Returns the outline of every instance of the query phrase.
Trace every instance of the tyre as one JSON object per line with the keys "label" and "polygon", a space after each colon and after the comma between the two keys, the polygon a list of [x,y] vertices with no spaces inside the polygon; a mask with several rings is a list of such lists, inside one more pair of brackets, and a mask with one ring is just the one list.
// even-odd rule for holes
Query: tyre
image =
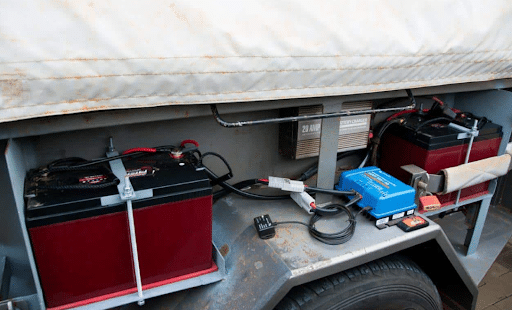
{"label": "tyre", "polygon": [[277,306],[274,310],[403,310],[443,310],[442,304],[437,289],[428,276],[413,262],[405,257],[393,255],[305,284],[293,288]]}

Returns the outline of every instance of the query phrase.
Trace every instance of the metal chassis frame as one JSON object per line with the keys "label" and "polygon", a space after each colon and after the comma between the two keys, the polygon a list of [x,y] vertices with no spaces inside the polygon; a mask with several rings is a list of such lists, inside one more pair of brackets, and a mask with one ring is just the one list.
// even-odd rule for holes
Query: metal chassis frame
{"label": "metal chassis frame", "polygon": [[[23,204],[23,182],[26,170],[27,160],[24,155],[24,151],[14,138],[74,130],[152,121],[162,119],[169,119],[205,115],[209,114],[206,106],[196,106],[192,107],[165,107],[145,110],[140,116],[130,110],[87,113],[78,115],[64,116],[0,124],[0,139],[11,138],[6,154],[9,175],[25,242],[35,284],[40,309],[45,310],[44,303],[27,231],[24,224]],[[402,238],[396,243],[385,242],[362,248],[358,251],[346,253],[335,259],[320,261],[301,268],[289,270],[277,277],[261,300],[253,304],[253,308],[265,309],[273,306],[282,298],[291,287],[317,279],[336,272],[344,270],[429,240],[435,240],[443,250],[474,297],[473,306],[476,300],[477,289],[476,285],[457,257],[453,248],[440,227],[432,223],[431,228],[422,231],[417,235]],[[427,94],[485,89],[512,86],[512,80],[502,80],[468,85],[452,85],[415,90],[415,94],[423,95]],[[301,102],[305,105],[322,104],[328,109],[332,106],[341,102],[339,98],[315,98],[302,100],[292,100],[278,107],[294,106]],[[366,100],[373,98],[386,98],[404,96],[400,91],[393,92],[341,97],[344,101]],[[229,106],[230,112],[271,109],[278,106],[271,103],[261,105],[246,103],[241,108]],[[218,230],[214,232],[214,241],[218,244],[233,244],[235,240],[225,243],[227,238],[220,222],[214,223]],[[333,163],[331,151],[327,147],[321,152],[322,170],[330,169]],[[195,290],[195,295],[211,296],[207,292],[222,285],[234,275],[230,274],[225,281]],[[268,241],[262,248],[272,253],[268,254],[275,259],[275,251],[283,247]],[[324,146],[334,138],[328,134],[330,126],[327,122],[323,126],[325,134],[320,138]],[[486,208],[480,210],[477,225],[484,225]],[[170,308],[173,304],[173,295],[160,297]],[[225,268],[229,274],[234,271],[232,264],[228,255]],[[164,111],[177,111],[172,115],[161,113]],[[281,262],[286,253],[278,255]],[[129,116],[120,121],[119,115]],[[217,254],[217,258],[223,260],[221,255]],[[250,230],[245,229],[245,233],[249,234]],[[37,295],[31,295],[26,298],[32,298]],[[333,122],[335,127],[340,122]],[[181,308],[180,303],[175,308]],[[274,209],[268,207],[264,210]]]}

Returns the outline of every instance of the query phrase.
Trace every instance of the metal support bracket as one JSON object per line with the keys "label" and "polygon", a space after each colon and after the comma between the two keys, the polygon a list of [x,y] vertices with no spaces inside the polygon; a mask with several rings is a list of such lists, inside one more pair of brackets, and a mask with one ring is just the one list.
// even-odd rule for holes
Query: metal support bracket
{"label": "metal support bracket", "polygon": [[[120,181],[118,185],[119,199],[126,202],[129,226],[131,246],[132,246],[132,258],[134,266],[138,297],[138,305],[141,306],[145,304],[144,294],[143,293],[137,247],[135,227],[133,211],[132,200],[141,199],[134,190],[129,177],[126,172],[124,165],[121,159],[116,159],[109,162],[111,168],[113,173]],[[114,148],[112,138],[110,138],[110,142],[109,151],[106,153],[107,157],[112,157],[120,155]],[[152,196],[152,191],[150,197]]]}
{"label": "metal support bracket", "polygon": [[[317,187],[321,188],[332,189],[334,186],[334,182],[336,166],[336,160],[338,145],[340,120],[339,117],[337,118],[322,119],[319,154]],[[316,197],[317,206],[320,206],[331,203],[333,198],[332,195],[318,193]],[[339,102],[335,104],[324,104],[323,109],[323,113],[335,113],[342,109],[342,103]]]}
{"label": "metal support bracket", "polygon": [[3,256],[0,256],[0,301],[1,301],[8,298],[9,288],[10,287],[11,271],[7,257]]}
{"label": "metal support bracket", "polygon": [[409,185],[416,189],[415,203],[418,204],[420,196],[422,192],[435,193],[442,192],[444,187],[444,175],[430,174],[423,169],[415,165],[411,164],[400,167],[404,170],[410,175],[409,181]]}
{"label": "metal support bracket", "polygon": [[464,139],[478,136],[479,134],[479,132],[476,127],[470,128],[469,128],[455,124],[456,123],[451,123],[447,125],[454,129],[461,131],[462,132],[458,134],[457,139]]}
{"label": "metal support bracket", "polygon": [[[469,129],[462,127],[461,131],[462,130],[466,131],[467,134],[469,134],[470,141],[469,142],[464,164],[468,164],[470,155],[472,148],[473,143],[475,137],[478,136],[479,132],[477,129],[478,127],[478,120],[474,120],[474,124],[472,128],[470,129]],[[460,189],[457,193],[456,202],[455,201],[456,206],[458,204],[460,200],[461,191]]]}
{"label": "metal support bracket", "polygon": [[16,299],[18,300],[14,300],[10,299],[10,300],[1,301],[0,304],[0,310],[29,310],[29,308],[28,303],[22,300]]}

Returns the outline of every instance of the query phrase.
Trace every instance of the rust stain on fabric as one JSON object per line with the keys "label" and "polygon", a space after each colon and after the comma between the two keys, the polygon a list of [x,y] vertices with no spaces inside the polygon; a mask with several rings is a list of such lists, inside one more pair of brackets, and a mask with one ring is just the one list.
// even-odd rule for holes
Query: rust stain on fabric
{"label": "rust stain on fabric", "polygon": [[177,10],[176,5],[175,3],[171,3],[169,6],[173,12],[177,19],[190,25],[188,20],[186,16],[182,13]]}
{"label": "rust stain on fabric", "polygon": [[14,100],[14,99],[18,99],[23,98],[24,91],[22,81],[17,79],[8,79],[4,80],[0,80],[0,83],[1,95],[4,99],[4,103],[7,103]]}
{"label": "rust stain on fabric", "polygon": [[79,110],[84,111],[86,112],[89,111],[101,110],[108,109],[108,106],[104,105],[99,106],[95,107],[89,107],[85,105]]}

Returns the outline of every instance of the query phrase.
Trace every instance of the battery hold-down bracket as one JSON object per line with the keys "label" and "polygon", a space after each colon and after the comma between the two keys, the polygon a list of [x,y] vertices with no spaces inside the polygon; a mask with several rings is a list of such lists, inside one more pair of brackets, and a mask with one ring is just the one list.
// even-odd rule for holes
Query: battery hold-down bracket
{"label": "battery hold-down bracket", "polygon": [[[138,305],[141,306],[145,304],[144,294],[142,288],[142,281],[140,272],[135,227],[133,211],[132,200],[147,198],[152,197],[153,195],[152,189],[141,191],[135,191],[130,181],[130,177],[127,173],[123,163],[121,159],[114,159],[109,162],[112,172],[121,182],[117,185],[119,195],[115,195],[102,198],[102,206],[105,202],[107,204],[113,202],[118,199],[118,200],[126,202],[129,226],[131,246],[132,246],[132,258],[134,266],[135,276],[137,287],[138,301]],[[120,155],[115,149],[113,143],[113,139],[111,136],[109,148],[106,153],[107,157],[114,157]]]}

